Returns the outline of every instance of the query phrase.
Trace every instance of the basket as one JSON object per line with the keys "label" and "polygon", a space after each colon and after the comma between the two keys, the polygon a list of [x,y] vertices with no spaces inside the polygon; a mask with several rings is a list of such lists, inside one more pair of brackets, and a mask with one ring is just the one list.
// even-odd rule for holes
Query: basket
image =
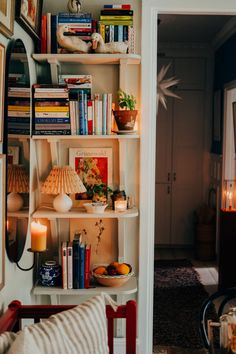
{"label": "basket", "polygon": [[134,274],[134,272],[132,272],[126,275],[113,275],[115,276],[107,275],[100,275],[93,272],[93,276],[99,284],[104,286],[111,287],[119,287],[125,284]]}

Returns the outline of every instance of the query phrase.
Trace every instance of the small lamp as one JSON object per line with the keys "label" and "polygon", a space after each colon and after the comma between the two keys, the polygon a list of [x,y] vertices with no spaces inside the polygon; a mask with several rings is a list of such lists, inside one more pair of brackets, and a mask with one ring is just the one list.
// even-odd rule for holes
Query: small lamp
{"label": "small lamp", "polygon": [[22,196],[18,193],[28,193],[29,191],[29,179],[27,174],[23,166],[21,165],[9,164],[8,167],[8,191],[9,193],[7,197],[7,207],[8,211],[12,212],[19,211],[23,206],[24,202]]}
{"label": "small lamp", "polygon": [[78,175],[73,169],[72,167],[68,166],[64,166],[62,167],[58,166],[54,166],[51,171],[47,178],[43,184],[42,189],[42,193],[47,194],[58,194],[58,196],[54,199],[53,204],[54,209],[59,212],[65,212],[69,211],[72,206],[72,199],[66,194],[75,193],[82,193],[86,192],[86,189]]}

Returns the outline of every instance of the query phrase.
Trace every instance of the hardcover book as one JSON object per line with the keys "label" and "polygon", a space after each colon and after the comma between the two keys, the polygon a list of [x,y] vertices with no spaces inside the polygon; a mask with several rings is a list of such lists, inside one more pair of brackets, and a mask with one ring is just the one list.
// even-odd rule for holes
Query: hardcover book
{"label": "hardcover book", "polygon": [[67,244],[66,242],[62,242],[61,249],[61,257],[62,275],[62,287],[63,289],[67,289]]}

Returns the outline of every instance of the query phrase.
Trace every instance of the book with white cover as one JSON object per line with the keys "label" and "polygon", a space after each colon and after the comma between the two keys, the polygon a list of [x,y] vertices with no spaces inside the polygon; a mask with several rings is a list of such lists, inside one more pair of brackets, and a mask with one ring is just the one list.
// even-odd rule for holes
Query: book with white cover
{"label": "book with white cover", "polygon": [[63,289],[67,289],[67,242],[62,242],[61,251],[61,257],[62,275],[62,287]]}
{"label": "book with white cover", "polygon": [[72,289],[73,287],[73,249],[72,245],[73,246],[72,242],[69,242],[67,248],[67,285],[68,289]]}

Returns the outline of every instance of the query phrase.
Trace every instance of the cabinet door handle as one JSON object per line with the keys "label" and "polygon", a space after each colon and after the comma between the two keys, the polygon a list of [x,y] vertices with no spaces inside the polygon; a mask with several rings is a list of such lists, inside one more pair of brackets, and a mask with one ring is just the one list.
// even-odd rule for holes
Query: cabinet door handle
{"label": "cabinet door handle", "polygon": [[170,190],[170,186],[168,186],[167,189],[167,194],[170,194],[171,188]]}
{"label": "cabinet door handle", "polygon": [[173,176],[173,181],[176,181],[176,173],[174,171]]}
{"label": "cabinet door handle", "polygon": [[170,171],[167,176],[168,183],[170,180]]}

